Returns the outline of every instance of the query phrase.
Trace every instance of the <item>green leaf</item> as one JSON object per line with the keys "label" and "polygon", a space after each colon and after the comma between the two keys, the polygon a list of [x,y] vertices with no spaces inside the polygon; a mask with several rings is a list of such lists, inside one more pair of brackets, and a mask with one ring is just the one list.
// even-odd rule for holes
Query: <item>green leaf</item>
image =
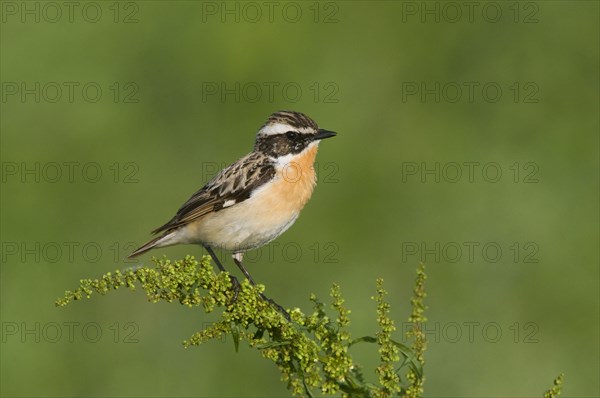
{"label": "green leaf", "polygon": [[349,341],[348,347],[349,347],[355,344],[363,342],[372,343],[376,343],[377,341],[378,340],[374,337],[370,336],[363,336],[363,337],[355,339],[350,342]]}
{"label": "green leaf", "polygon": [[314,396],[309,388],[306,383],[305,379],[303,378],[302,380],[304,388],[306,393],[309,398],[314,398]]}
{"label": "green leaf", "polygon": [[239,345],[240,337],[239,328],[237,324],[232,323],[231,326],[231,332],[234,344],[235,350],[237,352],[239,352]]}
{"label": "green leaf", "polygon": [[[422,377],[423,373],[423,369],[421,363],[417,360],[412,351],[409,347],[401,343],[394,340],[391,340],[393,344],[397,347],[406,360],[410,361],[410,366],[412,370],[416,373],[418,377]],[[376,343],[378,342],[377,338],[370,336],[364,336],[353,340],[348,344],[348,348],[349,347],[358,343]],[[404,362],[402,366],[405,364]]]}

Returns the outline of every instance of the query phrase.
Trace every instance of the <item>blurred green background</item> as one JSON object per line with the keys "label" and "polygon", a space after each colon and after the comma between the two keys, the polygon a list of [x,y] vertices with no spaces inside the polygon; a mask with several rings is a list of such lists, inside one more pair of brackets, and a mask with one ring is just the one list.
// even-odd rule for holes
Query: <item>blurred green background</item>
{"label": "blurred green background", "polygon": [[[310,292],[326,299],[332,282],[340,283],[352,313],[351,331],[356,338],[376,331],[373,295],[375,279],[384,276],[401,340],[416,266],[422,258],[428,265],[429,345],[426,357],[427,397],[539,396],[559,372],[566,372],[566,397],[599,397],[598,113],[598,2],[572,1],[471,3],[364,1],[272,3],[168,1],[47,3],[3,1],[1,34],[2,134],[1,394],[8,397],[187,396],[210,397],[276,397],[289,395],[273,364],[245,346],[237,354],[230,340],[184,350],[180,342],[214,318],[175,304],[148,304],[143,293],[119,292],[57,310],[52,303],[66,289],[76,288],[79,279],[135,264],[121,259],[150,236],[148,232],[169,219],[180,204],[222,167],[251,150],[255,132],[270,113],[283,108],[303,111],[339,136],[322,143],[318,159],[319,186],[296,224],[270,246],[247,256],[251,273],[281,305],[309,310]],[[378,357],[374,346],[356,348],[356,357],[373,380]],[[202,253],[199,247],[180,246],[153,252],[173,258]]]}

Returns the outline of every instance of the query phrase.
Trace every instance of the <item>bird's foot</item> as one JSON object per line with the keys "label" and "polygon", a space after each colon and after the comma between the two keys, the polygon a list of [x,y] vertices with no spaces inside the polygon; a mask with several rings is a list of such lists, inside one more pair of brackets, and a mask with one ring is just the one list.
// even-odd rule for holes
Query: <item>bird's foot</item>
{"label": "bird's foot", "polygon": [[269,303],[270,304],[285,317],[288,322],[291,322],[291,318],[288,312],[280,305],[270,298],[261,293],[260,295],[262,299]]}
{"label": "bird's foot", "polygon": [[[234,275],[229,275],[231,283],[231,287],[233,292],[233,296],[228,304],[230,305],[234,304],[237,300],[241,289],[241,285],[238,279]],[[260,293],[260,297],[271,305],[287,319],[291,323],[291,318],[288,312],[280,305],[273,300],[262,293]]]}

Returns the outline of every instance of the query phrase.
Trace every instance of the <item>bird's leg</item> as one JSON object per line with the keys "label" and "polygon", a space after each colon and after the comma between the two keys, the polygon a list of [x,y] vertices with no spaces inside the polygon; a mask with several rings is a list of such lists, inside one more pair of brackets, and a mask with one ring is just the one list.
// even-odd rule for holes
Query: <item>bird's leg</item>
{"label": "bird's leg", "polygon": [[[243,257],[243,252],[233,253],[232,257],[235,263],[245,276],[251,284],[251,285],[256,286],[255,282],[249,273],[245,268],[242,263]],[[266,301],[272,305],[289,321],[291,321],[290,315],[288,313],[284,308],[273,300],[262,293],[260,293],[261,298]]]}
{"label": "bird's leg", "polygon": [[221,272],[226,272],[226,271],[224,267],[219,260],[215,253],[210,246],[204,246],[204,247],[207,251]]}
{"label": "bird's leg", "polygon": [[234,253],[232,256],[235,263],[249,281],[253,286],[257,285],[249,273],[245,268],[242,263],[243,259],[243,252],[237,252],[239,253]]}
{"label": "bird's leg", "polygon": [[[230,274],[229,277],[232,284],[233,292],[234,290],[234,295],[231,302],[235,302],[237,299],[241,285],[236,277]],[[226,272],[226,270],[219,260],[215,253],[210,246],[203,246],[207,251],[221,272]]]}

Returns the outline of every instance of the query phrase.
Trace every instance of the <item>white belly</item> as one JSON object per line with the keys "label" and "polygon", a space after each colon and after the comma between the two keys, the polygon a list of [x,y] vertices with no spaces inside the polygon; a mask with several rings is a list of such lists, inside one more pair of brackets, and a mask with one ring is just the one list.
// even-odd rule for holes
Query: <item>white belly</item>
{"label": "white belly", "polygon": [[257,195],[239,204],[208,215],[186,227],[186,235],[190,237],[193,243],[202,243],[209,246],[235,252],[240,252],[259,247],[266,244],[275,239],[289,228],[297,219],[299,212],[281,203],[274,203],[270,200],[266,200],[262,195]]}

